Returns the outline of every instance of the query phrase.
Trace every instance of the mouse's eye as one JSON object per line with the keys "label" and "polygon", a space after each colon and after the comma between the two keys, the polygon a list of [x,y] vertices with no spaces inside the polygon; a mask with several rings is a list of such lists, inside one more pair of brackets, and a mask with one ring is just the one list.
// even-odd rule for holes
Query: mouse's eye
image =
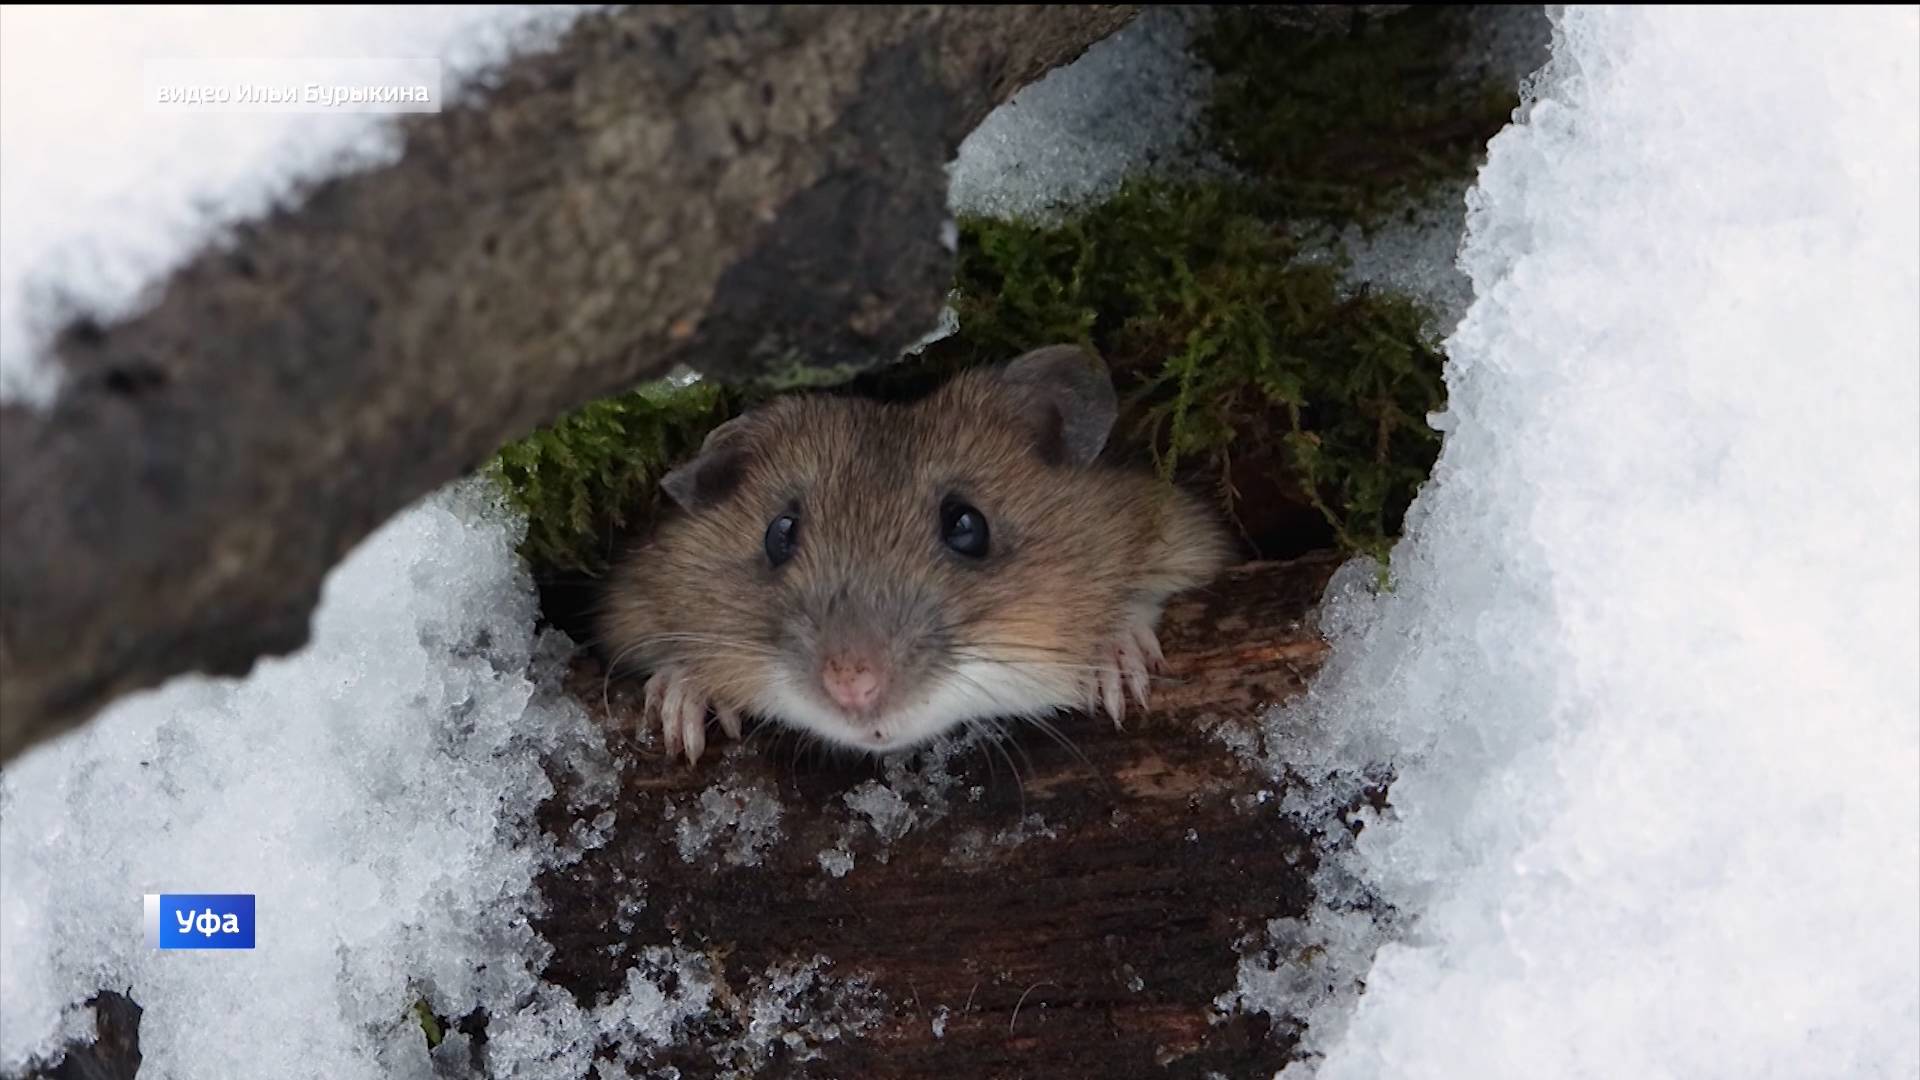
{"label": "mouse's eye", "polygon": [[955,500],[950,500],[943,505],[941,518],[943,542],[956,553],[973,558],[983,558],[989,551],[989,530],[985,516],[974,506]]}
{"label": "mouse's eye", "polygon": [[794,553],[798,539],[798,515],[794,512],[787,512],[775,518],[770,524],[765,535],[765,550],[772,566],[777,568],[789,560]]}

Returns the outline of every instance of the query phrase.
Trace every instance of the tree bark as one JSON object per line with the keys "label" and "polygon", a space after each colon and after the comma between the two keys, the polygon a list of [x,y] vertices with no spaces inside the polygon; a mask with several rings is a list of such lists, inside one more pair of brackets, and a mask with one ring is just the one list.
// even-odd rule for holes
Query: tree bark
{"label": "tree bark", "polygon": [[[1152,710],[1118,730],[1107,720],[1080,716],[1061,723],[1078,754],[1027,732],[1005,762],[981,754],[958,761],[944,808],[908,789],[918,823],[885,844],[843,798],[882,774],[874,765],[835,766],[797,759],[756,737],[695,769],[655,759],[626,771],[608,843],[541,882],[548,911],[534,923],[555,950],[547,975],[587,1005],[621,991],[635,948],[672,941],[707,954],[726,990],[702,1037],[651,1060],[695,1076],[716,1075],[715,1050],[743,1032],[754,974],[824,954],[835,979],[865,978],[877,1024],[813,1047],[820,1057],[775,1056],[774,1076],[877,1078],[1269,1076],[1289,1061],[1295,1046],[1260,1016],[1218,1016],[1212,1003],[1236,986],[1236,939],[1261,932],[1269,919],[1305,913],[1316,856],[1313,841],[1274,811],[1275,781],[1247,768],[1221,737],[1231,731],[1250,738],[1262,709],[1300,694],[1327,652],[1309,617],[1338,561],[1324,555],[1236,568],[1210,590],[1172,605],[1161,628],[1170,670],[1156,685]],[[688,860],[677,833],[709,789],[773,793],[781,803],[780,838],[752,865],[734,865],[727,834]],[[636,722],[637,688],[617,688],[607,721],[621,742]],[[601,707],[599,672],[577,669],[581,698]],[[836,878],[819,857],[844,848],[853,868]],[[822,992],[799,1007],[830,1014],[833,996]],[[556,834],[573,827],[554,799]]]}
{"label": "tree bark", "polygon": [[324,183],[196,257],[164,283],[145,312],[109,325],[80,318],[56,339],[67,388],[47,411],[0,405],[0,762],[78,722],[117,696],[190,671],[232,676],[303,644],[325,572],[381,521],[567,409],[684,364],[726,380],[808,367],[847,369],[890,358],[933,325],[950,278],[944,169],[962,137],[1014,90],[1124,24],[1131,6],[649,7],[586,16],[551,50],[510,62],[478,100],[407,121],[397,163]]}

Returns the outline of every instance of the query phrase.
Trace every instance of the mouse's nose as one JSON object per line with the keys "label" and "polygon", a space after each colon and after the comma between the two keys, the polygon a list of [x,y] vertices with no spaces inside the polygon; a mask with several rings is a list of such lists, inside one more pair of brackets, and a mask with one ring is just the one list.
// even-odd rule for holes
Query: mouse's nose
{"label": "mouse's nose", "polygon": [[850,711],[863,712],[871,708],[878,699],[883,688],[883,681],[877,664],[867,657],[849,654],[841,654],[827,657],[822,666],[822,684],[828,695],[835,703]]}

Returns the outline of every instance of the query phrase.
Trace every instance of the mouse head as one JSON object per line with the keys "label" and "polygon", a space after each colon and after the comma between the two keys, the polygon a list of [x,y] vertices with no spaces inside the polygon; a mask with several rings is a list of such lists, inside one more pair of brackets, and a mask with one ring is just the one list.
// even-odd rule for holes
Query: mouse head
{"label": "mouse head", "polygon": [[1110,472],[1094,467],[1116,415],[1116,397],[1104,366],[1084,349],[1056,345],[1030,353],[1002,367],[968,372],[917,404],[890,404],[820,395],[786,397],[714,429],[697,456],[666,475],[661,486],[684,511],[660,534],[651,573],[674,574],[676,635],[710,644],[674,658],[740,708],[808,729],[830,742],[878,751],[908,746],[975,720],[1047,711],[1074,698],[1092,651],[1113,631],[1127,595],[1127,550],[1150,523],[1150,509],[1126,503]]}

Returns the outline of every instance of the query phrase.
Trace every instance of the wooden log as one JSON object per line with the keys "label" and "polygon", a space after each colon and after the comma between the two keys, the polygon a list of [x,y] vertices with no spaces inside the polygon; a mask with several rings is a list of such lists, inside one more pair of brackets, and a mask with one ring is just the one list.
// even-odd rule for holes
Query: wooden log
{"label": "wooden log", "polygon": [[[1259,1015],[1220,1015],[1213,1002],[1235,986],[1240,943],[1271,920],[1307,912],[1317,847],[1273,809],[1271,779],[1242,765],[1221,735],[1249,735],[1262,709],[1300,694],[1327,654],[1310,614],[1339,560],[1318,555],[1234,568],[1210,589],[1173,603],[1161,627],[1170,671],[1156,682],[1153,710],[1119,730],[1101,717],[1070,717],[1060,726],[1073,751],[1026,732],[1007,761],[981,753],[949,760],[950,780],[928,785],[926,771],[797,757],[764,729],[693,768],[646,753],[635,735],[637,686],[606,687],[596,663],[582,656],[569,674],[573,692],[608,724],[612,743],[627,758],[606,843],[538,882],[546,908],[533,924],[554,949],[544,975],[589,1008],[624,990],[628,970],[646,949],[670,944],[705,958],[719,992],[685,1042],[664,1051],[630,1047],[637,1076],[671,1065],[685,1075],[928,1079],[1268,1076],[1291,1060],[1296,1046]],[[46,1080],[137,1075],[139,1005],[104,991],[94,1001],[101,1038],[28,1075]],[[704,796],[722,805],[743,791],[778,801],[780,835],[751,862],[729,860],[742,838],[723,829],[706,850],[683,853],[682,822],[698,821]],[[840,1036],[783,1041],[784,1024],[755,1036],[751,1009],[769,971],[802,969],[819,956],[831,961],[816,984],[782,1001],[798,1016],[841,1018]],[[885,842],[846,797],[875,796],[886,780],[915,822]],[[442,1063],[450,1075],[501,1076],[486,1063],[486,1015],[441,1019],[471,1038],[470,1053]],[[563,789],[542,814],[548,831],[565,836],[579,825]],[[618,1047],[600,1048],[611,1076]]]}
{"label": "wooden log", "polygon": [[393,164],[318,184],[184,264],[141,312],[118,322],[72,321],[54,347],[67,387],[50,409],[0,405],[0,761],[81,720],[117,696],[187,671],[233,676],[304,643],[323,577],[360,538],[417,497],[474,468],[502,445],[573,407],[685,364],[726,380],[816,366],[843,370],[890,358],[933,325],[951,279],[944,169],[964,135],[1014,90],[1121,26],[1135,10],[1126,5],[642,7],[587,14],[552,49],[512,60],[477,100],[405,121],[403,155]]}
{"label": "wooden log", "polygon": [[[1338,560],[1323,554],[1287,563],[1248,564],[1169,609],[1162,630],[1170,671],[1156,686],[1152,711],[1118,730],[1107,720],[1076,716],[1060,724],[1075,751],[1027,731],[1006,759],[983,752],[951,759],[948,785],[896,766],[888,790],[904,794],[913,827],[885,841],[847,797],[892,806],[877,784],[886,767],[798,758],[764,733],[693,769],[652,756],[625,770],[609,842],[541,882],[548,909],[535,926],[556,949],[546,976],[589,1006],[620,990],[638,949],[671,942],[707,955],[725,992],[696,1040],[643,1061],[703,1077],[752,1064],[782,1076],[896,1078],[1268,1076],[1289,1061],[1293,1046],[1258,1016],[1219,1017],[1212,1003],[1235,986],[1238,938],[1261,931],[1267,919],[1305,913],[1316,852],[1310,840],[1272,810],[1273,781],[1246,768],[1221,737],[1223,727],[1249,733],[1263,708],[1300,694],[1327,651],[1309,616]],[[755,973],[829,957],[834,980],[862,980],[868,1027],[819,1044],[776,1048],[768,1061],[738,1058]],[[741,838],[724,833],[690,861],[683,853],[680,822],[699,818],[702,796],[722,802],[744,791],[778,799],[780,839],[747,865],[729,861]],[[639,696],[630,685],[608,696],[616,742],[630,747]],[[586,663],[575,670],[580,696],[600,709],[602,676]],[[831,1013],[836,995],[821,989],[800,1006]],[[572,828],[555,799],[551,830]]]}

